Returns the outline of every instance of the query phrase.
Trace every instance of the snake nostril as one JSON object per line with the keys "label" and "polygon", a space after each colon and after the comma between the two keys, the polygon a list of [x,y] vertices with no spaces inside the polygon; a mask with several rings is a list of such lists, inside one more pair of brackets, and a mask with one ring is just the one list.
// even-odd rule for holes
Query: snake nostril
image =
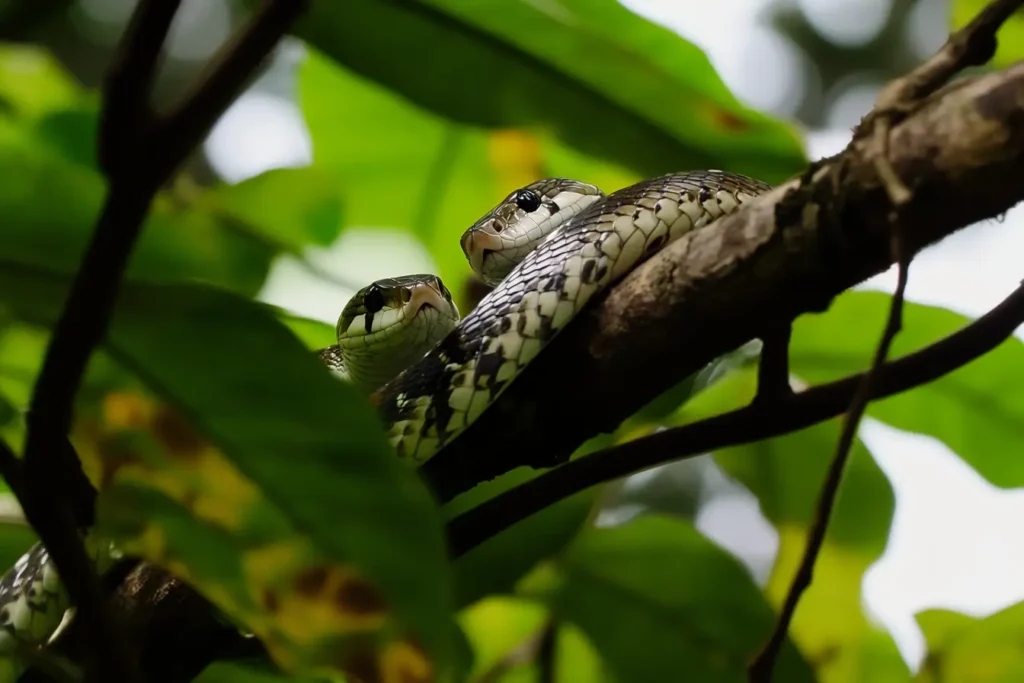
{"label": "snake nostril", "polygon": [[496,218],[491,221],[491,227],[495,234],[499,234],[505,229],[506,225],[505,221],[499,218]]}

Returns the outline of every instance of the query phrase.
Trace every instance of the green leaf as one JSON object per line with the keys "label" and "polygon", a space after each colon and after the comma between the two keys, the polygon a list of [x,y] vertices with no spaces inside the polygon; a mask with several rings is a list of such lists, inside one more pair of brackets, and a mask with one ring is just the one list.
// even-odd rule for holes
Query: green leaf
{"label": "green leaf", "polygon": [[11,109],[19,115],[32,117],[79,102],[83,97],[83,91],[71,76],[47,50],[34,46],[14,44],[0,44],[0,99]]}
{"label": "green leaf", "polygon": [[915,619],[925,639],[929,651],[940,651],[951,647],[959,637],[982,620],[965,614],[942,609],[930,609],[916,614]]}
{"label": "green leaf", "polygon": [[440,276],[457,297],[471,271],[458,245],[459,235],[495,203],[501,188],[495,188],[495,174],[488,162],[488,139],[485,132],[446,122],[438,117],[417,109],[385,89],[338,68],[314,51],[305,59],[300,72],[300,100],[313,143],[315,165],[335,173],[346,190],[345,223],[350,226],[387,226],[407,229],[430,250]]}
{"label": "green leaf", "polygon": [[236,221],[245,229],[260,236],[279,249],[298,254],[307,245],[330,246],[340,234],[342,204],[339,184],[336,178],[315,167],[271,170],[233,185],[219,185],[197,196],[196,208],[211,210],[220,218]]}
{"label": "green leaf", "polygon": [[945,610],[931,610],[915,615],[926,639],[928,651],[921,668],[915,679],[921,683],[958,683],[965,680],[974,683],[992,683],[1021,680],[1024,676],[1024,659],[1021,655],[1020,643],[1024,637],[1024,603],[1018,603],[983,619],[977,619]]}
{"label": "green leaf", "polygon": [[[492,598],[475,603],[460,612],[459,622],[473,646],[475,658],[469,680],[477,682],[496,681],[503,683],[534,683],[538,680],[537,651],[538,640],[546,626],[548,611],[542,606],[519,599],[505,598]],[[577,683],[602,683],[610,679],[605,674],[605,667],[594,647],[580,630],[571,623],[560,622],[557,627],[555,650],[555,680]]]}
{"label": "green leaf", "polygon": [[[466,634],[474,653],[474,663],[469,680],[476,681],[481,680],[482,675],[502,665],[502,660],[533,637],[544,627],[546,612],[543,606],[515,598],[502,597],[482,600],[460,611],[459,623]],[[501,682],[505,683],[505,678],[498,678]]]}
{"label": "green leaf", "polygon": [[[1019,9],[1002,24],[996,35],[997,43],[997,50],[990,63],[993,68],[1002,68],[1007,67],[1024,58],[1024,14]],[[964,26],[976,17],[986,6],[990,4],[989,0],[953,0],[951,9],[952,13],[951,30],[956,30]]]}
{"label": "green leaf", "polygon": [[[578,149],[617,162],[648,175],[689,168],[720,167],[777,182],[804,167],[805,156],[793,129],[739,104],[718,77],[705,55],[695,46],[670,31],[646,21],[613,0],[564,0],[553,8],[522,0],[493,4],[464,0],[407,0],[383,3],[372,0],[353,0],[343,4],[318,0],[298,25],[295,33],[351,70],[384,85],[419,105],[453,121],[489,127],[512,127],[548,130]],[[376,40],[381,26],[387,26],[388,40]]]}
{"label": "green leaf", "polygon": [[[882,680],[892,672],[902,681],[908,674],[892,639],[872,628],[861,608],[861,585],[864,572],[884,551],[895,506],[893,489],[863,444],[857,439],[852,449],[821,554],[815,568],[814,581],[802,598],[790,632],[811,661],[817,663],[819,680],[831,683],[866,680]],[[774,605],[781,605],[803,554],[821,488],[836,447],[840,428],[838,419],[783,436],[714,452],[714,459],[727,474],[740,482],[756,496],[763,513],[779,532],[779,550],[766,593]],[[690,402],[676,418],[681,422],[692,422],[749,403],[756,389],[756,370],[740,369]]]}
{"label": "green leaf", "polygon": [[[1018,389],[1024,382],[1024,342],[1013,336],[991,352],[937,380],[892,397],[870,403],[866,414],[900,429],[934,436],[945,444],[995,486],[1006,487],[1024,486],[1024,460],[1005,457],[1006,444],[1024,441],[1024,395]],[[826,314],[800,317],[795,324],[791,352],[793,373],[813,384],[868,369],[889,309],[890,295],[873,292],[847,292],[837,299]],[[897,358],[941,339],[968,324],[970,319],[942,308],[907,302],[904,306],[902,331],[895,338],[889,358]]]}
{"label": "green leaf", "polygon": [[[374,412],[353,387],[336,380],[265,307],[223,291],[195,285],[127,285],[123,287],[106,341],[106,352],[179,410],[169,411],[131,394],[105,406],[112,433],[100,439],[111,485],[102,492],[99,516],[104,529],[127,548],[182,574],[219,607],[259,634],[281,664],[299,669],[338,665],[338,648],[367,631],[406,638],[410,628],[447,676],[459,645],[450,617],[450,584],[439,515],[430,494],[411,468],[395,459]],[[0,267],[0,296],[23,318],[41,324],[54,320],[67,283],[39,271]],[[389,642],[380,657],[408,662],[416,657],[405,640]],[[193,426],[224,450],[219,452],[191,430]]]}
{"label": "green leaf", "polygon": [[[5,220],[3,236],[0,240],[0,260],[37,266],[70,274],[76,270],[100,211],[106,190],[103,178],[94,170],[64,160],[20,130],[0,126],[0,172],[6,180],[0,186],[0,210]],[[212,215],[182,205],[165,196],[159,196],[154,204],[131,260],[127,275],[152,280],[199,280],[252,295],[261,288],[275,251],[239,232],[225,229]]]}
{"label": "green leaf", "polygon": [[39,139],[64,159],[94,170],[98,170],[97,153],[97,129],[99,118],[98,106],[93,104],[76,107],[72,106],[47,113],[34,122],[32,129]]}
{"label": "green leaf", "polygon": [[229,661],[215,662],[206,667],[200,675],[193,679],[193,683],[328,683],[329,679],[321,678],[286,676],[267,663],[257,660],[251,661]]}
{"label": "green leaf", "polygon": [[[603,487],[592,487],[586,490],[564,499],[525,519],[487,540],[455,561],[456,605],[464,606],[488,595],[511,592],[516,581],[524,576],[540,562],[561,552],[584,526]],[[491,481],[483,483],[452,500],[445,506],[444,511],[448,520],[495,496],[540,475],[538,471],[527,468],[518,468]]]}
{"label": "green leaf", "polygon": [[[546,572],[537,573],[523,588],[524,595],[544,599],[558,617],[579,625],[619,680],[639,683],[683,676],[696,681],[746,681],[746,667],[757,653],[774,625],[775,615],[742,565],[683,521],[662,516],[646,516],[618,528],[590,529],[579,537],[567,553]],[[814,681],[812,671],[788,641],[775,671],[778,681]]]}
{"label": "green leaf", "polygon": [[310,349],[319,349],[337,343],[337,335],[335,325],[291,314],[285,311],[275,310],[276,317],[283,324]]}

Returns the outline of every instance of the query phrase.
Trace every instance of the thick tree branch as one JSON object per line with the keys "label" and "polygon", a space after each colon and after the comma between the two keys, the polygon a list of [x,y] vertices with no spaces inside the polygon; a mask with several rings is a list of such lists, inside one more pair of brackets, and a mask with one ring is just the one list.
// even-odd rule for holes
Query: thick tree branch
{"label": "thick tree branch", "polygon": [[[889,196],[875,169],[871,141],[858,137],[839,155],[812,165],[803,176],[784,184],[711,227],[686,235],[634,271],[554,341],[480,419],[421,469],[442,501],[520,465],[543,467],[562,463],[584,440],[612,428],[663,391],[725,353],[800,314],[825,310],[832,297],[891,266]],[[892,130],[887,159],[913,194],[900,210],[899,226],[909,255],[971,223],[1001,214],[1024,197],[1024,62],[1003,71],[962,80],[931,96]],[[573,402],[550,386],[572,387]]]}
{"label": "thick tree branch", "polygon": [[[864,379],[863,373],[795,393],[791,398],[772,403],[759,403],[695,423],[662,431],[591,454],[562,466],[501,494],[451,520],[447,526],[450,556],[458,557],[519,521],[579,491],[669,462],[695,457],[714,450],[750,443],[796,431],[841,415],[847,408]],[[1024,321],[1024,285],[994,309],[954,334],[923,349],[886,364],[880,370],[871,398],[876,399],[896,394],[932,381],[959,368],[991,351],[1009,338]]]}

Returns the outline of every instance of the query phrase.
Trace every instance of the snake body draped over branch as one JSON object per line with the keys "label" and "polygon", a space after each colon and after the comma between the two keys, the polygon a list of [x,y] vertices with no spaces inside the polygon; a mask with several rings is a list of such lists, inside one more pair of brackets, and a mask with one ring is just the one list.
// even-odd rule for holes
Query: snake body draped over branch
{"label": "snake body draped over branch", "polygon": [[[771,189],[762,181],[726,172],[710,170],[671,174],[647,180],[606,195],[593,185],[567,179],[545,179],[514,191],[463,234],[461,245],[472,267],[486,283],[497,285],[461,323],[449,292],[435,275],[413,275],[378,281],[359,291],[346,305],[337,323],[338,344],[317,352],[325,365],[372,393],[398,456],[420,465],[469,427],[592,299],[654,253],[691,230],[700,229]],[[12,658],[18,648],[41,648],[52,638],[67,610],[67,597],[43,545],[36,544],[0,580],[0,657]],[[111,546],[89,535],[86,541],[101,571],[111,560]],[[0,672],[0,683],[12,682],[22,665]]]}
{"label": "snake body draped over branch", "polygon": [[[376,397],[398,455],[422,463],[474,422],[516,377],[598,292],[602,291],[648,257],[687,232],[703,227],[771,188],[755,179],[714,170],[665,175],[622,189],[594,202],[590,194],[571,192],[589,206],[566,221],[558,230],[543,238],[446,338],[418,362],[383,387]],[[530,212],[519,207],[524,224],[534,212],[543,211],[556,220],[566,208],[557,203],[564,190],[557,183],[545,192],[554,195],[548,206],[543,200]],[[511,205],[518,205],[520,191],[515,192],[469,231],[483,233]],[[463,237],[463,249],[471,249],[472,239]],[[470,255],[471,262],[486,263],[486,258]]]}

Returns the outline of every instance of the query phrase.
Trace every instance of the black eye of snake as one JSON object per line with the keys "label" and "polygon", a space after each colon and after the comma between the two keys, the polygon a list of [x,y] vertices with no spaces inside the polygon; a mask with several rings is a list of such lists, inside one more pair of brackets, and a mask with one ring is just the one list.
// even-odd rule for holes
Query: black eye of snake
{"label": "black eye of snake", "polygon": [[540,206],[541,200],[537,193],[528,189],[522,189],[517,192],[515,199],[517,206],[521,209],[529,213],[534,211]]}
{"label": "black eye of snake", "polygon": [[372,314],[381,310],[384,305],[384,299],[383,294],[379,288],[375,287],[371,287],[364,296],[364,307],[366,312]]}

